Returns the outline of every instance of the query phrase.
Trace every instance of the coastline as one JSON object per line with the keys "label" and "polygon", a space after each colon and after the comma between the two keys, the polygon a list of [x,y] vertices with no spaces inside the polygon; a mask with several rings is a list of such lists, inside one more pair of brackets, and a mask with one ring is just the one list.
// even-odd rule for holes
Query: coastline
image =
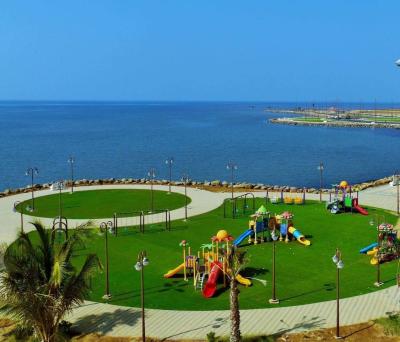
{"label": "coastline", "polygon": [[389,123],[381,122],[373,122],[351,121],[342,119],[342,120],[309,121],[303,120],[299,120],[295,118],[287,118],[279,118],[269,119],[268,122],[272,124],[298,125],[303,126],[316,126],[339,127],[366,128],[379,128],[400,129],[400,124]]}
{"label": "coastline", "polygon": [[[233,191],[236,192],[252,191],[261,192],[267,192],[304,193],[320,193],[320,189],[317,188],[297,187],[285,185],[272,185],[260,183],[253,183],[241,182],[233,184]],[[83,179],[74,181],[74,187],[102,185],[109,185],[142,184],[151,184],[150,180],[144,178],[140,179],[126,178],[119,179],[111,178],[106,179]],[[231,184],[226,181],[215,180],[211,181],[190,181],[187,183],[187,187],[196,188],[216,192],[231,192],[232,190]],[[383,185],[388,184],[392,181],[392,176],[388,176],[383,178],[363,182],[352,185],[353,191],[359,191]],[[22,193],[27,193],[31,192],[31,186],[13,189],[6,189],[2,192],[0,192],[0,198]],[[52,183],[46,183],[42,184],[34,184],[33,189],[36,190],[50,189]],[[170,181],[166,180],[154,180],[153,185],[168,185]],[[184,187],[184,182],[180,181],[172,181],[170,185]],[[321,193],[329,193],[333,190],[324,188]],[[71,181],[66,181],[66,189],[71,186]]]}

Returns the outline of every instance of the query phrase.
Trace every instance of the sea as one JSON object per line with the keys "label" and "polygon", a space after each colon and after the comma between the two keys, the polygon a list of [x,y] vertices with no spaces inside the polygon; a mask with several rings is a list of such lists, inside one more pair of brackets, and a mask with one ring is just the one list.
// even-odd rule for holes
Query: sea
{"label": "sea", "polygon": [[[173,157],[172,178],[179,181],[184,174],[197,181],[230,180],[231,171],[226,168],[229,163],[236,166],[233,173],[235,182],[244,182],[313,187],[319,186],[320,176],[318,165],[322,162],[324,166],[323,179],[325,188],[346,179],[351,184],[392,175],[400,168],[400,130],[389,129],[314,127],[269,124],[268,119],[281,116],[275,109],[306,107],[307,103],[237,102],[10,102],[0,102],[0,128],[1,136],[0,161],[0,190],[9,188],[24,187],[30,184],[30,177],[25,174],[28,168],[35,167],[40,171],[34,178],[34,183],[45,183],[70,178],[70,165],[67,158],[74,156],[75,179],[123,178],[147,178],[149,169],[154,168],[156,179],[169,179],[169,170],[166,160]],[[394,104],[362,104],[363,108],[390,108]],[[342,104],[341,108],[359,108],[361,104]],[[322,108],[333,104],[319,103]]]}

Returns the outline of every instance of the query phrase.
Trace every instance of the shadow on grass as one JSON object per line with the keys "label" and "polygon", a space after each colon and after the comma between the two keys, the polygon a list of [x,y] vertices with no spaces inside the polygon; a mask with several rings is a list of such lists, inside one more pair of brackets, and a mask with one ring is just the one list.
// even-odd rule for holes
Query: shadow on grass
{"label": "shadow on grass", "polygon": [[325,283],[322,288],[320,288],[313,290],[300,293],[293,296],[280,299],[281,301],[282,302],[287,301],[300,297],[305,296],[316,293],[320,292],[327,291],[329,292],[334,290],[336,287],[337,286],[333,283]]}
{"label": "shadow on grass", "polygon": [[267,269],[262,268],[246,267],[239,273],[244,277],[253,277],[267,274],[268,272],[269,274],[269,270]]}
{"label": "shadow on grass", "polygon": [[133,326],[140,322],[141,317],[141,313],[139,310],[131,309],[132,308],[122,309],[119,308],[108,312],[104,312],[96,314],[90,314],[86,316],[80,318],[72,324],[72,329],[80,332],[91,333],[95,333],[106,334],[112,331],[117,325]]}
{"label": "shadow on grass", "polygon": [[[145,290],[146,294],[153,294],[164,293],[172,291],[180,293],[184,292],[184,288],[187,287],[187,282],[183,283],[182,281],[174,281],[171,283],[164,283],[162,287],[158,286],[154,287],[146,287]],[[141,294],[140,290],[134,290],[130,291],[119,293],[112,292],[112,298],[106,302],[116,304],[119,302],[124,301],[128,299],[140,298]]]}

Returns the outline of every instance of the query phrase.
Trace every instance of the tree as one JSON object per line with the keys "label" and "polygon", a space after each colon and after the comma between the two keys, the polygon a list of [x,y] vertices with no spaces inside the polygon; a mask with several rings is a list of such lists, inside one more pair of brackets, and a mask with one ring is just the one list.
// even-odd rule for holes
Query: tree
{"label": "tree", "polygon": [[64,316],[76,306],[83,303],[85,296],[90,292],[90,278],[101,266],[99,259],[95,254],[88,255],[82,267],[78,270],[72,265],[71,260],[74,249],[79,241],[78,234],[73,234],[60,245],[55,244],[55,236],[50,230],[46,230],[39,221],[33,223],[39,239],[38,243],[33,242],[30,235],[22,232],[14,243],[7,248],[4,257],[5,270],[0,274],[0,299],[8,314],[19,321],[25,326],[31,326],[39,338],[45,342],[51,342],[56,340],[59,325]]}
{"label": "tree", "polygon": [[236,279],[237,276],[244,267],[246,263],[245,254],[244,252],[240,252],[235,246],[231,246],[228,250],[226,257],[227,262],[228,270],[230,270],[230,318],[231,322],[230,337],[230,342],[238,342],[241,340],[240,323],[239,295],[238,283]]}

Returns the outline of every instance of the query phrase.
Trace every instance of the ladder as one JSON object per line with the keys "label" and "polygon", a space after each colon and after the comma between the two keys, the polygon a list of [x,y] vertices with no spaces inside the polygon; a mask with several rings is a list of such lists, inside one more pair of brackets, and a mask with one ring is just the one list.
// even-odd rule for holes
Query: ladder
{"label": "ladder", "polygon": [[196,290],[198,289],[202,290],[203,288],[204,281],[205,279],[206,273],[198,273],[196,278],[199,278],[197,279],[196,280]]}

